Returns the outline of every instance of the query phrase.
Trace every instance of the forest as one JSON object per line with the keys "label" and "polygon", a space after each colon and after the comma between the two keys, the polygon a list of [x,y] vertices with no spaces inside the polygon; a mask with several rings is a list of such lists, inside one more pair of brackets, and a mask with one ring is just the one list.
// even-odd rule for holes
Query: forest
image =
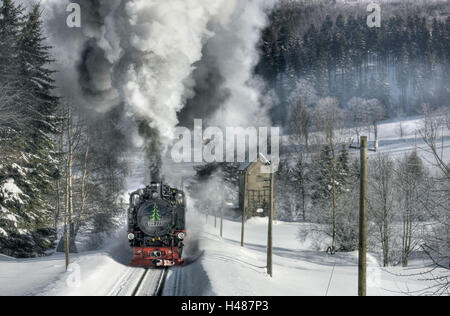
{"label": "forest", "polygon": [[381,27],[369,28],[367,22],[366,3],[344,4],[333,4],[329,1],[283,1],[270,16],[270,23],[264,32],[261,47],[262,57],[256,71],[276,94],[279,106],[274,107],[272,115],[274,121],[282,126],[288,126],[288,111],[296,92],[299,88],[298,81],[307,80],[314,88],[320,97],[332,97],[337,99],[341,108],[348,108],[350,100],[356,97],[364,99],[376,99],[384,106],[386,118],[396,118],[420,114],[424,103],[436,108],[446,105],[450,92],[448,67],[450,62],[450,18],[448,14],[448,5],[445,1],[429,3],[425,2],[392,1],[382,4],[382,20]]}
{"label": "forest", "polygon": [[118,121],[113,114],[94,124],[90,123],[68,100],[56,93],[54,58],[44,36],[41,5],[37,4],[29,10],[11,0],[4,0],[0,6],[0,191],[0,252],[9,256],[20,257],[41,256],[54,249],[64,226],[72,241],[72,245],[81,230],[91,237],[88,241],[89,247],[97,247],[117,225],[117,215],[124,211],[120,197],[127,165],[114,154],[126,145],[120,146],[120,135],[115,138],[116,142],[104,141],[114,130],[114,123]]}

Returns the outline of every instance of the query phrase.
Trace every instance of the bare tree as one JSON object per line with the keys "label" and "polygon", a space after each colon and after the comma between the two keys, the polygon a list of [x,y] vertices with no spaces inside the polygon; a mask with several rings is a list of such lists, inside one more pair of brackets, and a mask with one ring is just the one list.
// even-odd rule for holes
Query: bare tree
{"label": "bare tree", "polygon": [[450,165],[445,161],[444,156],[444,147],[442,143],[443,139],[442,130],[446,123],[446,118],[441,115],[443,113],[433,113],[429,108],[425,107],[424,110],[425,115],[424,124],[423,128],[419,132],[428,148],[427,152],[431,153],[435,161],[435,165],[441,172],[443,176],[450,180]]}
{"label": "bare tree", "polygon": [[[58,227],[61,214],[63,202],[63,194],[64,194],[63,190],[62,181],[63,177],[62,175],[64,168],[64,157],[63,146],[65,129],[64,122],[66,120],[62,120],[62,123],[59,128],[59,132],[57,144],[57,150],[59,157],[58,171],[58,175],[55,181],[56,195],[55,193],[56,203],[54,218],[54,225],[55,231]],[[64,116],[63,111],[60,111],[61,118]]]}
{"label": "bare tree", "polygon": [[306,107],[302,101],[298,101],[291,111],[291,122],[290,122],[292,133],[291,138],[297,149],[296,152],[296,158],[297,162],[295,170],[295,181],[300,185],[301,204],[303,220],[306,220],[307,196],[307,167],[309,156],[310,135],[312,127],[312,111]]}
{"label": "bare tree", "polygon": [[355,132],[357,137],[357,141],[360,142],[360,137],[367,125],[367,113],[366,102],[363,98],[353,97],[348,103],[348,110],[347,108],[348,115],[348,119]]}
{"label": "bare tree", "polygon": [[89,154],[90,146],[90,136],[88,131],[86,138],[86,141],[83,164],[82,170],[81,189],[81,197],[80,195],[81,202],[80,209],[79,209],[74,232],[76,236],[81,228],[83,218],[85,215],[87,205],[88,192],[86,188],[87,187],[88,171]]}
{"label": "bare tree", "polygon": [[379,122],[384,119],[386,115],[386,111],[384,106],[383,105],[379,100],[375,99],[372,99],[367,101],[367,106],[368,116],[367,120],[369,125],[371,124],[374,130],[375,149],[377,150],[378,148],[379,141],[378,126]]}
{"label": "bare tree", "polygon": [[376,158],[370,161],[369,174],[370,179],[369,184],[369,188],[370,192],[368,202],[371,215],[380,235],[380,239],[383,256],[383,266],[386,267],[390,264],[391,229],[391,225],[394,219],[394,215],[393,212],[395,204],[395,199],[394,166],[395,166],[394,161],[384,154],[378,154]]}
{"label": "bare tree", "polygon": [[396,170],[398,186],[401,194],[400,199],[402,230],[402,262],[404,267],[408,267],[409,258],[411,254],[419,245],[419,241],[416,235],[419,227],[419,221],[423,214],[422,210],[427,205],[429,198],[429,188],[426,183],[427,173],[422,161],[415,149],[411,154],[407,155],[399,162]]}
{"label": "bare tree", "polygon": [[[450,206],[450,167],[444,155],[443,131],[445,127],[448,127],[448,118],[445,114],[448,110],[443,112],[441,111],[433,112],[425,105],[424,110],[425,117],[423,128],[419,131],[427,147],[426,151],[432,155],[434,161],[434,165],[439,172],[434,179],[434,186],[432,190],[432,197],[429,205],[427,205],[426,210],[433,220],[432,230],[427,236],[423,248],[438,268],[450,269]],[[450,273],[438,276],[431,276],[431,279],[435,281],[436,285],[431,289],[433,293],[442,294],[448,294],[450,285]]]}
{"label": "bare tree", "polygon": [[381,120],[385,118],[386,113],[385,108],[379,100],[375,99],[366,100],[358,97],[353,97],[348,103],[348,119],[350,122],[357,135],[358,142],[359,142],[361,133],[365,130],[370,134],[373,128],[375,139],[375,148],[378,148],[378,125]]}

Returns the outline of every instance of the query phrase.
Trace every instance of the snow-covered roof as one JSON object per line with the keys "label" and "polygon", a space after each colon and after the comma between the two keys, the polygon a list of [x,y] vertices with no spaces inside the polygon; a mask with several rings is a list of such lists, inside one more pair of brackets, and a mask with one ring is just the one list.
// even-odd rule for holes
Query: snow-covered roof
{"label": "snow-covered roof", "polygon": [[258,161],[259,161],[266,165],[270,165],[272,163],[261,153],[259,153],[258,158],[256,161],[250,162],[242,163],[239,168],[239,171],[245,171],[254,163]]}

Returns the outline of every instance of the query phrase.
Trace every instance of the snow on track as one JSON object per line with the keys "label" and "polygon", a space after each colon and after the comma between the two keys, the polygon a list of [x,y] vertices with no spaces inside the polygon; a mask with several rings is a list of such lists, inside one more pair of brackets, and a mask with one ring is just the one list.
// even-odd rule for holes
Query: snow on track
{"label": "snow on track", "polygon": [[147,269],[135,290],[132,294],[132,296],[160,296],[161,292],[167,271],[167,269]]}
{"label": "snow on track", "polygon": [[144,269],[140,269],[129,267],[122,277],[121,277],[116,285],[112,289],[108,296],[133,296],[135,291],[143,277],[146,271]]}

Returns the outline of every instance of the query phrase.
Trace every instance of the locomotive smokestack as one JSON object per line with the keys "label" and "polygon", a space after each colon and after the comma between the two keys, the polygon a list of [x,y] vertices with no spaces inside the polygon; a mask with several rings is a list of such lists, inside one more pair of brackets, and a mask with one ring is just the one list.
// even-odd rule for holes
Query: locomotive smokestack
{"label": "locomotive smokestack", "polygon": [[139,123],[139,128],[138,130],[140,135],[144,140],[145,160],[146,158],[148,169],[149,174],[151,182],[158,182],[158,183],[162,181],[161,175],[162,161],[162,144],[161,144],[159,131],[156,129],[151,127],[151,122],[144,120]]}

